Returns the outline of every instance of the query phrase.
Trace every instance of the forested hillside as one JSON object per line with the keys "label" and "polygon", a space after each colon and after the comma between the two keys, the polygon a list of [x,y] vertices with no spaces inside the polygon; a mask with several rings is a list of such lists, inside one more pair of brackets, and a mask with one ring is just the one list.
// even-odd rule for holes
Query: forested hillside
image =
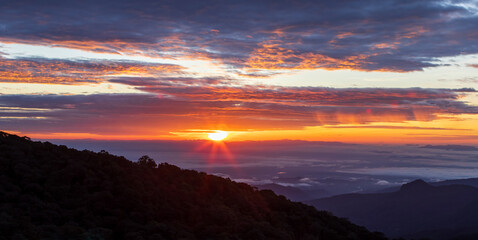
{"label": "forested hillside", "polygon": [[267,190],[260,191],[246,184],[234,182],[230,180],[190,170],[183,170],[166,162],[158,165],[145,156],[138,162],[132,162],[122,157],[114,156],[104,151],[97,153],[86,150],[81,151],[45,142],[34,142],[25,137],[20,137],[0,132],[0,239],[328,239],[384,239],[381,234],[373,233],[348,221],[317,210],[304,204],[292,202]]}

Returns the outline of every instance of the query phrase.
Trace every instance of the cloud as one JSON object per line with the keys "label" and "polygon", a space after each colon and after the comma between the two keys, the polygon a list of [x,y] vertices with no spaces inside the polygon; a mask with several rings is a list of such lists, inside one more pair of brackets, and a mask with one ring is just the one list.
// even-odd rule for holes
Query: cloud
{"label": "cloud", "polygon": [[478,83],[478,77],[469,77],[465,78],[458,79],[455,81],[466,83]]}
{"label": "cloud", "polygon": [[[6,118],[0,119],[3,129],[21,129],[26,132],[69,132],[107,134],[159,135],[187,129],[211,129],[240,130],[253,130],[302,129],[309,126],[348,124],[364,124],[377,122],[429,121],[441,118],[441,115],[478,114],[478,108],[459,100],[465,93],[452,89],[423,89],[419,88],[399,89],[357,88],[283,87],[251,87],[247,86],[241,87],[222,85],[222,80],[214,78],[201,79],[176,77],[160,79],[154,78],[120,78],[113,81],[129,84],[150,93],[143,94],[52,95],[0,95],[0,113]],[[428,130],[444,130],[431,128]]]}
{"label": "cloud", "polygon": [[388,181],[384,180],[379,180],[374,184],[378,185],[385,186],[392,184]]}
{"label": "cloud", "polygon": [[0,9],[0,41],[68,47],[92,51],[170,57],[188,57],[214,59],[229,65],[234,71],[239,70],[251,73],[265,70],[274,71],[288,69],[349,69],[365,71],[393,71],[398,72],[422,70],[423,68],[437,66],[436,58],[478,53],[476,44],[478,19],[475,1],[407,1],[387,0],[347,1],[343,0],[314,2],[306,1],[292,2],[285,0],[260,2],[254,1],[188,1],[184,2],[166,1],[157,2],[145,1],[126,2],[86,0],[80,3],[51,0],[46,3],[33,1],[22,0],[5,2]]}
{"label": "cloud", "polygon": [[[316,103],[321,103],[321,105],[331,104],[335,104],[351,106],[356,105],[361,106],[366,103],[385,106],[388,105],[398,105],[412,103],[427,102],[428,100],[435,101],[441,99],[457,100],[461,96],[457,93],[475,92],[473,88],[463,89],[434,89],[412,88],[337,88],[315,87],[281,87],[254,85],[246,86],[223,86],[232,81],[232,79],[224,78],[194,78],[186,77],[164,78],[145,78],[124,77],[112,79],[109,82],[120,83],[135,86],[137,89],[153,93],[161,93],[173,95],[179,98],[190,99],[213,100],[268,101],[288,103],[293,106],[296,101],[300,105],[306,102],[311,104]],[[433,105],[430,103],[423,105]]]}
{"label": "cloud", "polygon": [[437,149],[451,151],[478,151],[478,147],[462,145],[424,145],[426,146],[422,146],[422,148]]}
{"label": "cloud", "polygon": [[146,92],[156,92],[160,87],[171,88],[178,87],[176,88],[192,87],[190,88],[198,87],[196,88],[207,87],[215,87],[227,85],[231,85],[240,83],[240,81],[236,79],[227,77],[195,77],[173,76],[167,76],[163,77],[118,77],[109,79],[108,81],[113,83],[117,83],[124,84],[137,87],[137,89],[142,90]]}
{"label": "cloud", "polygon": [[118,61],[114,62],[110,61],[94,61],[46,59],[42,58],[30,58],[10,59],[0,58],[0,82],[33,83],[64,84],[75,84],[96,83],[105,81],[110,77],[125,75],[152,75],[156,76],[165,75],[169,73],[180,73],[183,68],[177,65],[167,64],[152,64],[136,62]]}
{"label": "cloud", "polygon": [[444,128],[430,127],[426,127],[406,126],[389,126],[381,125],[383,126],[377,125],[372,125],[368,126],[327,126],[327,128],[339,128],[352,129],[356,128],[367,129],[407,129],[426,130],[457,130],[468,131],[472,129],[449,128]]}
{"label": "cloud", "polygon": [[249,118],[276,120],[292,120],[302,126],[308,126],[347,123],[400,122],[413,120],[426,121],[437,119],[439,114],[458,114],[467,113],[474,114],[478,112],[478,108],[458,100],[468,93],[473,93],[475,89],[457,89],[387,88],[335,88],[313,87],[284,87],[262,86],[229,86],[226,81],[216,78],[211,79],[181,78],[148,79],[144,81],[133,78],[119,78],[110,81],[135,86],[137,89],[182,101],[197,101],[215,103],[215,104],[228,102],[227,109],[216,109],[225,112],[238,112],[249,113]]}

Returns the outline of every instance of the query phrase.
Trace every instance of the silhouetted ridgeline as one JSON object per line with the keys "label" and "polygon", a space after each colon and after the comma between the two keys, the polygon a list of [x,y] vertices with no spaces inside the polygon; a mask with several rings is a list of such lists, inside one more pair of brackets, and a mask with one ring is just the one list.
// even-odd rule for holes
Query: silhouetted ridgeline
{"label": "silhouetted ridgeline", "polygon": [[[402,186],[398,191],[386,193],[364,194],[347,194],[310,201],[310,203],[319,209],[331,211],[339,216],[348,218],[358,224],[363,225],[370,229],[381,231],[392,237],[402,236],[417,239],[423,237],[434,239],[459,239],[474,240],[478,239],[478,188],[459,184],[434,186],[421,180],[416,180]],[[469,182],[471,181],[449,181],[449,183],[462,182]]]}
{"label": "silhouetted ridgeline", "polygon": [[157,166],[146,157],[139,163],[134,163],[124,158],[111,155],[106,152],[95,153],[87,150],[79,151],[62,146],[57,146],[50,143],[33,142],[28,139],[0,132],[0,239],[329,239],[384,239],[381,234],[370,232],[349,222],[303,204],[291,202],[283,197],[275,195],[272,191],[259,191],[248,185],[190,170],[182,170],[175,166],[164,163]]}

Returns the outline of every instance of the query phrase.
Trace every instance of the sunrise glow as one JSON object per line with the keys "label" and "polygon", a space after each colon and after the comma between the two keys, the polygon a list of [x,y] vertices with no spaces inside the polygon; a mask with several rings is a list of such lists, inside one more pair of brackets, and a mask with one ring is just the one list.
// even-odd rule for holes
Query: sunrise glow
{"label": "sunrise glow", "polygon": [[218,131],[213,132],[209,133],[208,132],[208,137],[210,140],[217,141],[221,141],[225,139],[228,135],[228,133],[227,132],[218,130]]}
{"label": "sunrise glow", "polygon": [[[267,5],[242,2],[232,9],[221,2],[207,4],[182,16],[181,6],[167,3],[138,5],[136,11],[128,11],[132,6],[119,5],[113,10],[106,4],[98,3],[98,13],[92,14],[88,6],[51,5],[48,11],[42,13],[35,11],[46,7],[37,3],[27,8],[19,7],[21,14],[10,11],[2,12],[0,23],[0,130],[47,139],[184,140],[202,140],[223,141],[228,133],[215,129],[226,129],[234,133],[227,141],[280,140],[334,141],[360,143],[444,143],[449,140],[457,143],[478,144],[478,80],[478,48],[472,44],[477,30],[461,21],[472,21],[476,16],[476,4],[439,1],[435,4],[424,2],[419,4],[424,14],[410,10],[418,6],[407,3],[384,3],[373,10],[356,3],[331,4],[328,12],[318,5],[279,3],[272,13]],[[78,11],[89,21],[66,17],[69,13]],[[401,12],[398,18],[382,19],[394,12],[397,6]],[[220,17],[221,26],[212,23],[219,12],[229,18]],[[277,22],[275,11],[289,13]],[[341,15],[342,10],[351,16],[342,20]],[[188,20],[186,15],[197,16],[194,20]],[[18,16],[38,16],[31,19]]]}
{"label": "sunrise glow", "polygon": [[[465,178],[472,179],[470,187],[478,187],[478,0],[424,0],[410,1],[390,0],[258,1],[254,0],[228,1],[193,0],[173,1],[142,0],[136,1],[91,0],[77,1],[35,1],[13,0],[0,3],[0,162],[7,173],[0,173],[3,179],[12,179],[5,189],[17,189],[21,197],[18,206],[1,212],[11,234],[5,239],[41,236],[46,239],[53,228],[61,230],[54,238],[65,236],[72,238],[251,239],[257,238],[274,239],[342,239],[352,236],[362,239],[442,238],[447,239],[478,238],[470,229],[478,227],[478,191],[460,187],[467,194],[452,196],[463,208],[451,208],[453,204],[436,191],[441,181],[462,185]],[[277,200],[266,188],[291,200],[326,206],[314,201],[356,192],[359,200],[347,197],[346,210],[371,214],[371,219],[378,222],[369,229],[384,231],[373,238],[357,233],[333,236],[341,227],[331,231],[317,223],[307,225],[311,218],[299,212],[292,214],[280,211],[286,199]],[[405,193],[386,195],[386,191],[403,191],[440,196],[404,204],[402,209],[385,208],[387,198],[394,204],[410,200]],[[59,207],[78,202],[88,202],[77,215],[66,209],[64,214],[47,215]],[[442,228],[419,222],[423,220],[410,205],[422,210],[435,222],[444,224]],[[361,198],[368,192],[378,196],[378,202],[369,203]],[[132,203],[134,214],[117,210],[124,203]],[[244,221],[233,209],[238,208],[241,215],[246,207],[253,209]],[[354,218],[340,213],[338,217],[362,224],[363,217]],[[197,201],[185,204],[164,198],[168,196]],[[96,218],[85,210],[89,205],[96,213],[109,215]],[[136,189],[139,197],[129,194],[136,183],[144,187]],[[99,211],[111,201],[117,201],[109,211]],[[53,206],[54,210],[36,211],[38,206]],[[470,222],[457,229],[456,219]],[[364,203],[365,207],[350,207],[349,203]],[[433,219],[441,212],[446,213],[444,219]],[[150,188],[166,194],[148,194]],[[407,229],[411,230],[403,235],[392,233]],[[72,216],[81,222],[70,221],[64,217]],[[373,213],[378,212],[384,219],[379,221]],[[465,235],[447,236],[464,230]],[[319,236],[306,235],[308,229]],[[303,207],[285,209],[314,210]],[[294,221],[302,215],[306,221]],[[258,197],[248,197],[249,190]],[[234,232],[229,237],[223,229]],[[176,217],[184,218],[185,222],[176,221]],[[184,230],[176,227],[192,225]],[[24,210],[34,215],[20,214]],[[385,229],[375,228],[382,223]],[[421,224],[427,229],[415,228]]]}

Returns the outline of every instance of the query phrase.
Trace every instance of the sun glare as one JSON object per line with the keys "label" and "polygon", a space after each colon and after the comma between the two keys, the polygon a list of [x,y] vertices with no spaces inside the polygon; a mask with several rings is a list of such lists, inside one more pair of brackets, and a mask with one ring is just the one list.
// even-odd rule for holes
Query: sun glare
{"label": "sun glare", "polygon": [[214,131],[216,132],[212,132],[208,134],[208,138],[214,141],[220,141],[224,139],[228,136],[228,133],[224,131]]}

